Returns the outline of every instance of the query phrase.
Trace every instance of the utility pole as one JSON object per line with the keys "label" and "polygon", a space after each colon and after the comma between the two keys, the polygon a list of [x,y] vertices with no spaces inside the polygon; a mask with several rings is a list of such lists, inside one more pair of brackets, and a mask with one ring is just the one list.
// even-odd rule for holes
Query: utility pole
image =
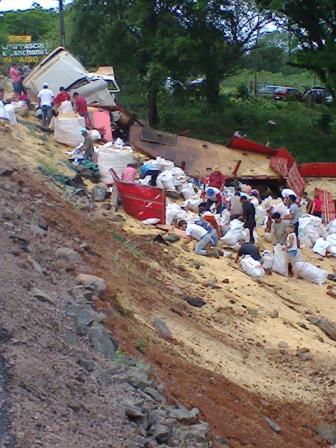
{"label": "utility pole", "polygon": [[60,24],[60,38],[61,44],[64,48],[66,47],[65,32],[64,13],[64,9],[63,0],[59,0],[59,6]]}

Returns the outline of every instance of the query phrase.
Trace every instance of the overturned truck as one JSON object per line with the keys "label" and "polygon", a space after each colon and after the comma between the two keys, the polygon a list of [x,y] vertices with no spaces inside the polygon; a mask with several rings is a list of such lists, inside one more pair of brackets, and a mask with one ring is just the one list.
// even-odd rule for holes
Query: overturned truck
{"label": "overturned truck", "polygon": [[98,104],[101,106],[115,106],[115,93],[119,92],[120,90],[115,79],[114,72],[112,67],[102,67],[94,73],[89,73],[79,61],[70,53],[62,47],[58,47],[41,62],[29,75],[24,81],[24,86],[30,95],[35,97],[42,88],[44,83],[48,83],[50,89],[56,93],[60,87],[64,87],[70,93],[77,92],[86,98],[89,104]]}

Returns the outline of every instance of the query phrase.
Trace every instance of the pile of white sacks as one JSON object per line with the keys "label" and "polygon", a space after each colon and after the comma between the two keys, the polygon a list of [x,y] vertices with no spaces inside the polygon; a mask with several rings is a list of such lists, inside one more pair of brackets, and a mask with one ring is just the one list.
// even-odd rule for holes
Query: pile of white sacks
{"label": "pile of white sacks", "polygon": [[[160,157],[156,157],[158,158],[146,161],[146,164],[149,164],[155,169],[162,171],[157,178],[156,182],[158,187],[167,191],[174,192],[180,192],[183,196],[188,198],[193,196],[195,193],[191,183],[188,183],[188,178],[185,172],[180,168],[175,166],[173,162]],[[150,179],[151,181],[151,176],[146,176],[145,178],[140,180],[139,183],[143,185],[149,185]]]}
{"label": "pile of white sacks", "polygon": [[[170,225],[175,224],[180,220],[184,220],[188,223],[194,222],[198,217],[198,206],[202,201],[200,191],[196,192],[186,173],[180,168],[175,166],[173,162],[160,157],[147,161],[155,168],[162,171],[157,178],[157,186],[167,191],[180,193],[185,201],[180,205],[168,198],[166,209],[166,223]],[[329,253],[336,256],[336,219],[326,227],[322,223],[322,219],[309,215],[303,215],[300,219],[299,233],[302,246],[313,248],[314,252],[324,256]],[[281,246],[275,246],[272,251],[263,251],[261,263],[248,256],[241,258],[241,267],[245,273],[255,278],[265,276],[265,270],[271,270],[283,276],[288,277],[288,270],[286,253]],[[239,220],[230,220],[230,213],[227,209],[220,214],[215,214],[216,219],[223,235],[221,239],[223,246],[238,251],[238,243],[242,238],[249,242],[249,231],[243,227],[243,223]],[[256,223],[259,228],[264,227],[267,217],[266,208],[273,205],[273,212],[279,212],[282,217],[288,214],[288,208],[283,204],[282,200],[269,197],[259,205],[256,199],[252,197],[256,210]],[[328,273],[310,263],[298,261],[296,265],[300,277],[314,283],[321,285],[326,282]],[[233,196],[235,189],[227,186],[222,193],[228,199]],[[151,178],[147,176],[139,182],[144,185],[148,185]],[[267,241],[271,241],[271,236],[267,233],[263,235]],[[255,230],[254,239],[258,241],[258,234]]]}
{"label": "pile of white sacks", "polygon": [[323,225],[320,218],[309,215],[305,215],[300,218],[300,225],[299,229],[301,238],[304,244],[309,247],[313,249],[314,252],[324,257],[327,255],[336,256],[336,218],[327,225]]}

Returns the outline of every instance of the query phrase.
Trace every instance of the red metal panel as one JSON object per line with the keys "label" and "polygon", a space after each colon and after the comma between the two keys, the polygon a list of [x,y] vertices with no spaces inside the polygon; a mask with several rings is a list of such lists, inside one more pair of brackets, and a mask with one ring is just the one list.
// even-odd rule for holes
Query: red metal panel
{"label": "red metal panel", "polygon": [[103,137],[106,141],[111,141],[112,139],[111,121],[109,112],[105,110],[95,110],[89,112],[90,117],[93,127],[97,129],[102,131]]}
{"label": "red metal panel", "polygon": [[287,182],[289,186],[298,196],[302,196],[303,190],[304,192],[305,183],[303,179],[298,170],[296,163],[294,163],[292,167],[290,169],[288,173],[288,177]]}
{"label": "red metal panel", "polygon": [[150,218],[159,218],[161,224],[166,224],[166,195],[164,190],[155,187],[145,186],[134,183],[121,181],[115,171],[112,168],[110,171],[113,177],[115,184],[118,189],[124,210],[130,215],[141,221]]}
{"label": "red metal panel", "polygon": [[322,202],[322,215],[325,222],[329,222],[334,219],[335,219],[336,215],[336,211],[335,202],[331,193],[325,190],[316,188],[315,193],[319,195],[319,198]]}
{"label": "red metal panel", "polygon": [[252,152],[269,155],[275,155],[277,151],[267,146],[242,137],[233,137],[229,142],[227,146],[232,147],[230,148],[238,149],[250,152]]}
{"label": "red metal panel", "polygon": [[290,169],[296,161],[295,160],[295,159],[289,151],[284,147],[282,147],[277,150],[276,151],[276,157],[279,158],[283,158],[287,160],[287,164],[289,170]]}
{"label": "red metal panel", "polygon": [[288,161],[286,158],[278,157],[276,156],[271,159],[270,165],[277,173],[283,177],[287,177],[288,173]]}
{"label": "red metal panel", "polygon": [[336,177],[336,163],[334,162],[313,162],[311,163],[307,163],[299,166],[299,168],[300,174],[304,177]]}

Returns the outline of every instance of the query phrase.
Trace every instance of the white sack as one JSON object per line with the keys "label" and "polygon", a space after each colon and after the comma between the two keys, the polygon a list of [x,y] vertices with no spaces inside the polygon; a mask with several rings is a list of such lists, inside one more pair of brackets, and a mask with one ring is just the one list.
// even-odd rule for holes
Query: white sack
{"label": "white sack", "polygon": [[184,171],[179,167],[177,167],[173,166],[170,171],[171,171],[171,172],[175,178],[182,177],[186,177],[186,175]]}
{"label": "white sack", "polygon": [[160,173],[157,177],[156,182],[156,186],[159,188],[164,189],[164,186],[161,180],[161,178],[163,174],[164,173]]}
{"label": "white sack", "polygon": [[181,208],[180,206],[176,204],[172,204],[168,203],[166,207],[166,222],[168,225],[172,225],[173,222],[179,212],[183,210]]}
{"label": "white sack", "polygon": [[308,247],[313,247],[316,242],[320,237],[321,236],[320,233],[319,229],[313,225],[309,224],[305,229],[305,230],[301,238],[305,243]]}
{"label": "white sack", "polygon": [[283,203],[281,201],[281,204],[275,205],[273,209],[273,213],[278,212],[276,213],[280,213],[281,218],[282,218],[287,215],[289,211],[287,206]]}
{"label": "white sack", "polygon": [[329,235],[332,234],[336,233],[336,219],[335,219],[331,221],[330,221],[328,225],[327,226],[327,230]]}
{"label": "white sack", "polygon": [[129,164],[135,164],[136,162],[133,156],[133,151],[124,149],[123,150],[113,149],[108,149],[100,146],[98,154],[98,160],[97,162],[102,180],[105,183],[113,183],[113,178],[109,171],[112,167],[120,179],[123,169]]}
{"label": "white sack", "polygon": [[228,230],[230,225],[230,212],[228,209],[224,209],[221,214],[218,221],[221,229],[224,235]]}
{"label": "white sack", "polygon": [[91,130],[90,129],[89,133],[93,141],[101,140],[101,135],[99,131],[95,129]]}
{"label": "white sack", "polygon": [[3,120],[9,121],[10,124],[15,125],[17,124],[17,121],[14,107],[10,104],[4,105],[2,101],[0,101],[0,119],[5,119]]}
{"label": "white sack", "polygon": [[274,246],[274,254],[273,271],[277,273],[286,277],[288,277],[288,267],[287,256],[286,252],[281,245],[278,244]]}
{"label": "white sack", "polygon": [[243,236],[243,223],[238,220],[234,220],[230,222],[229,229],[226,233],[221,239],[225,245],[230,246],[235,246],[238,242]]}
{"label": "white sack", "polygon": [[114,147],[118,149],[122,149],[124,144],[124,142],[121,138],[117,138],[114,143]]}
{"label": "white sack", "polygon": [[165,189],[169,191],[175,191],[175,187],[174,178],[173,174],[169,171],[166,171],[162,173],[160,177],[160,181],[161,181]]}
{"label": "white sack", "polygon": [[142,221],[142,223],[146,225],[155,225],[159,223],[160,221],[160,219],[158,218],[148,218]]}
{"label": "white sack", "polygon": [[330,245],[327,250],[327,252],[333,256],[336,256],[336,245]]}
{"label": "white sack", "polygon": [[336,233],[332,234],[330,234],[326,237],[326,241],[327,241],[332,245],[336,245]]}
{"label": "white sack", "polygon": [[265,210],[264,210],[262,206],[259,205],[255,208],[256,212],[256,224],[260,226],[263,225],[264,222],[267,214]]}
{"label": "white sack", "polygon": [[184,220],[188,223],[193,223],[195,219],[195,215],[192,213],[185,210],[182,210],[178,212],[175,218],[178,222],[180,220]]}
{"label": "white sack", "polygon": [[193,195],[195,196],[187,200],[183,203],[183,207],[187,208],[187,209],[196,213],[198,212],[198,207],[201,202],[201,199],[197,196]]}
{"label": "white sack", "polygon": [[85,119],[82,117],[64,117],[64,119],[60,116],[54,119],[54,139],[59,143],[74,147],[77,147],[79,144],[84,142],[84,138],[81,133],[80,130],[85,127]]}
{"label": "white sack", "polygon": [[305,235],[309,228],[310,229],[320,229],[322,222],[321,218],[313,216],[314,215],[304,214],[299,219],[299,236],[301,237]]}
{"label": "white sack", "polygon": [[70,101],[67,100],[62,102],[59,108],[59,113],[61,114],[74,112],[71,101]]}
{"label": "white sack", "polygon": [[234,195],[236,190],[235,187],[224,187],[224,192],[223,192],[225,197],[228,199],[232,198]]}
{"label": "white sack", "polygon": [[264,270],[265,269],[272,269],[273,267],[274,260],[274,256],[271,252],[267,251],[264,251],[262,255],[263,263]]}
{"label": "white sack", "polygon": [[141,179],[139,179],[139,184],[144,186],[148,186],[150,185],[151,177],[152,176],[146,176],[145,178]]}
{"label": "white sack", "polygon": [[329,273],[319,268],[308,262],[297,262],[296,265],[299,277],[314,283],[321,285],[326,282],[328,274]]}
{"label": "white sack", "polygon": [[182,187],[181,192],[185,200],[187,200],[195,196],[195,192],[193,187],[191,183],[187,184],[186,184]]}
{"label": "white sack", "polygon": [[324,257],[326,256],[326,254],[327,250],[330,245],[330,243],[322,238],[319,238],[316,242],[313,248],[313,251],[318,254]]}
{"label": "white sack", "polygon": [[259,261],[253,259],[251,256],[248,255],[243,258],[242,259],[240,263],[243,270],[246,274],[250,276],[255,278],[264,276],[265,272],[263,267]]}

